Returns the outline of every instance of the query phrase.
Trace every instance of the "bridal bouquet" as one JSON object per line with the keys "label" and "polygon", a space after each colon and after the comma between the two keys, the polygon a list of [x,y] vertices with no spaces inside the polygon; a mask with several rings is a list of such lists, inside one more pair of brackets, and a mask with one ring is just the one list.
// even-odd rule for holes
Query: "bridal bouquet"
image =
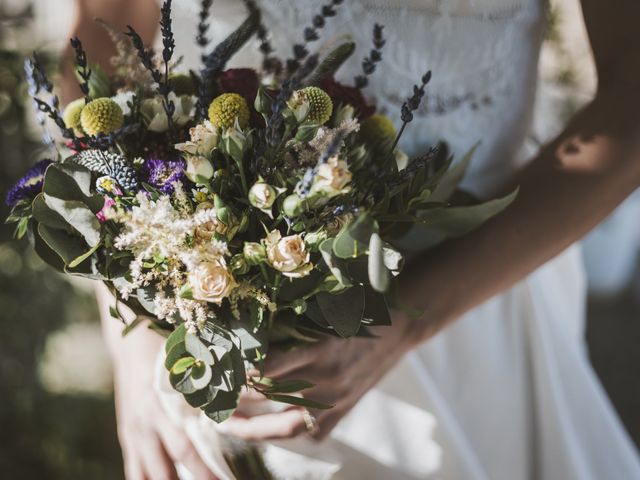
{"label": "bridal bouquet", "polygon": [[[451,168],[451,158],[442,144],[411,160],[398,147],[398,141],[422,99],[431,74],[424,75],[400,110],[401,129],[364,99],[363,90],[380,62],[385,41],[381,25],[373,28],[373,45],[351,87],[337,82],[333,75],[355,50],[350,40],[316,55],[309,48],[343,1],[335,0],[324,6],[303,31],[304,42],[293,46],[293,57],[283,62],[274,56],[257,6],[247,0],[248,17],[242,25],[214,49],[208,46],[206,21],[211,1],[203,1],[197,40],[204,50],[200,71],[181,71],[179,59],[174,59],[174,37],[171,26],[171,2],[166,0],[161,12],[162,52],[151,52],[131,26],[123,34],[104,24],[118,48],[111,76],[89,63],[79,39],[72,39],[82,96],[62,109],[36,56],[26,62],[30,91],[42,121],[54,121],[63,137],[52,158],[39,161],[10,191],[6,200],[13,208],[9,221],[17,222],[16,237],[28,236],[40,258],[61,271],[104,281],[116,296],[111,315],[122,320],[121,307],[125,304],[141,318],[152,317],[154,328],[167,336],[165,365],[172,385],[189,402],[218,423],[234,412],[242,388],[252,388],[271,400],[314,408],[328,408],[298,393],[312,385],[304,381],[272,381],[259,373],[269,350],[315,341],[322,335],[368,335],[367,327],[390,324],[389,305],[394,305],[394,279],[401,272],[408,238],[420,238],[421,249],[448,236],[462,235],[505,207],[514,195],[482,204],[455,205],[450,200],[472,154]],[[229,60],[255,34],[265,61],[260,69],[225,69]],[[123,328],[126,334],[138,320]]]}

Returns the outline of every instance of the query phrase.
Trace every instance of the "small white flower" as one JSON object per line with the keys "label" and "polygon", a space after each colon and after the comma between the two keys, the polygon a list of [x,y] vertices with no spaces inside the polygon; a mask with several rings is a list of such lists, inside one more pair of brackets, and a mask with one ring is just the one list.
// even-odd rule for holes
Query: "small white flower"
{"label": "small white flower", "polygon": [[[163,104],[163,98],[159,96],[154,97],[156,98],[146,99],[142,102],[141,108],[141,112],[147,123],[148,130],[156,132],[164,132],[168,130],[168,119]],[[195,104],[195,97],[191,96],[177,96],[172,91],[169,95],[169,100],[174,103],[175,109],[172,119],[175,125],[182,126],[191,120]]]}
{"label": "small white flower", "polygon": [[189,154],[207,156],[218,146],[219,138],[219,131],[208,119],[202,123],[195,126],[190,129],[190,141],[178,144],[175,145],[176,150],[182,151]]}
{"label": "small white flower", "polygon": [[350,191],[348,185],[351,181],[352,175],[349,170],[347,162],[338,158],[338,156],[332,156],[327,162],[320,165],[315,176],[310,195],[321,194],[331,197]]}

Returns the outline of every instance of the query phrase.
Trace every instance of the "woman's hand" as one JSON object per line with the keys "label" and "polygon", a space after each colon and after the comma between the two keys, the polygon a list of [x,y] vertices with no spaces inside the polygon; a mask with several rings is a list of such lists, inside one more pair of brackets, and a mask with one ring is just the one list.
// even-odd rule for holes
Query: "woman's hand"
{"label": "woman's hand", "polygon": [[156,357],[146,359],[136,368],[130,365],[117,368],[115,377],[117,422],[118,434],[123,454],[126,476],[127,480],[178,480],[175,464],[182,464],[190,471],[195,479],[212,480],[216,479],[202,460],[185,432],[171,421],[165,413],[153,388],[153,365]]}
{"label": "woman's hand", "polygon": [[[192,443],[184,431],[173,423],[164,410],[154,389],[154,367],[158,353],[163,348],[164,340],[161,336],[147,328],[146,322],[138,326],[124,339],[121,334],[122,324],[109,316],[109,306],[113,300],[105,285],[100,285],[96,291],[101,314],[104,336],[114,364],[114,380],[118,434],[124,459],[125,472],[127,480],[178,480],[175,464],[180,464],[188,469],[196,480],[216,480],[215,476],[201,459]],[[136,316],[131,312],[123,308],[127,323],[132,321]]]}
{"label": "woman's hand", "polygon": [[[370,328],[371,332],[380,337],[374,338],[357,337],[346,340],[341,338],[326,336],[316,344],[287,352],[271,351],[265,365],[265,376],[274,380],[295,379],[308,381],[314,383],[314,387],[303,392],[306,398],[334,406],[327,410],[315,410],[310,412],[315,420],[315,428],[310,429],[308,414],[304,408],[292,407],[280,412],[252,416],[242,413],[236,414],[221,425],[225,433],[249,440],[263,440],[289,438],[308,432],[315,440],[325,438],[339,421],[345,416],[364,394],[368,391],[410,350],[414,347],[417,336],[413,335],[416,324],[405,315],[397,313],[394,317],[392,326]],[[257,401],[255,394],[246,396],[241,402],[239,413],[245,410],[242,404]]]}

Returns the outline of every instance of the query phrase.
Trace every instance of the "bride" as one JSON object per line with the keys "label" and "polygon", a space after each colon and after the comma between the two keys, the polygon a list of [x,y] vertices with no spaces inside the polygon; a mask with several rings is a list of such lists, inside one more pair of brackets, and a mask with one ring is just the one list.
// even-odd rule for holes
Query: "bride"
{"label": "bride", "polygon": [[[529,130],[536,85],[538,58],[548,5],[542,0],[346,0],[322,32],[324,40],[348,31],[360,46],[356,56],[364,57],[374,21],[386,24],[385,64],[366,91],[388,115],[398,117],[402,96],[426,68],[435,72],[426,100],[402,146],[409,154],[444,138],[458,156],[478,141],[482,141],[464,188],[485,198],[520,185],[520,194],[513,206],[478,230],[413,261],[402,279],[403,302],[425,310],[417,321],[397,311],[392,327],[384,327],[377,339],[323,340],[312,347],[270,357],[266,374],[275,378],[305,378],[317,384],[308,396],[336,407],[321,413],[295,408],[258,414],[249,409],[222,424],[222,431],[242,438],[265,441],[265,458],[277,478],[537,480],[640,479],[639,458],[590,366],[584,342],[585,284],[579,251],[575,243],[640,185],[640,37],[635,33],[640,4],[632,0],[581,0],[598,72],[600,86],[593,101],[571,121],[562,134],[533,158],[524,157],[523,144]],[[119,430],[128,480],[178,478],[174,464],[183,465],[196,480],[229,476],[200,424],[189,422],[186,413],[171,411],[169,394],[154,391],[150,365],[161,345],[155,333],[138,328],[124,343],[107,312],[104,327],[114,359]],[[150,41],[159,15],[155,0],[79,0],[76,32],[83,38],[90,57],[107,59],[112,48],[89,21],[97,15],[121,25],[130,22]],[[321,5],[309,0],[265,0],[260,2],[276,48],[285,55]],[[219,40],[241,22],[244,13],[242,1],[215,1],[210,35]],[[179,39],[192,38],[197,20],[197,0],[174,1],[175,25]],[[236,65],[256,65],[260,58],[251,44],[235,59]],[[188,66],[200,54],[194,44],[177,45]],[[360,65],[353,61],[338,77],[348,83]],[[99,296],[105,311],[108,303],[103,291]]]}

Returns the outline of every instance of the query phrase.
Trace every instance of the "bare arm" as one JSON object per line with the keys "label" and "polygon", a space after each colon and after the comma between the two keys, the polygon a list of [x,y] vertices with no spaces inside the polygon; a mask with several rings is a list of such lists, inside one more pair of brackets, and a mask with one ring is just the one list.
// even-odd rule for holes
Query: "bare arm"
{"label": "bare arm", "polygon": [[[518,200],[501,214],[476,231],[459,240],[448,243],[411,263],[401,279],[405,303],[425,308],[425,316],[415,321],[397,311],[391,327],[378,327],[379,338],[325,339],[307,348],[270,356],[266,365],[266,375],[272,378],[305,378],[317,386],[304,392],[310,398],[335,405],[331,410],[314,412],[318,427],[314,434],[318,439],[326,436],[336,424],[383,375],[410,349],[423,342],[462,314],[521,279],[579,239],[605,217],[640,184],[640,35],[636,34],[635,20],[640,17],[640,4],[635,0],[583,0],[583,6],[599,74],[599,88],[595,99],[570,124],[565,131],[520,173],[509,188],[519,185],[521,189]],[[304,412],[248,417],[233,417],[224,423],[230,433],[250,439],[291,437],[305,431]]]}
{"label": "bare arm", "polygon": [[519,198],[508,209],[476,231],[461,239],[451,242],[424,256],[411,265],[405,290],[407,302],[426,309],[422,340],[470,309],[510,286],[584,236],[640,185],[640,37],[636,34],[632,20],[640,15],[640,4],[632,0],[619,0],[603,3],[596,0],[583,0],[583,8],[598,71],[599,87],[595,98],[569,125],[566,130],[521,172],[510,187],[520,186]]}
{"label": "bare arm", "polygon": [[[115,52],[115,48],[108,35],[94,20],[99,17],[120,30],[124,30],[127,24],[131,24],[148,44],[152,43],[158,27],[159,13],[159,8],[156,0],[76,0],[76,15],[70,37],[78,37],[82,42],[91,63],[96,64],[109,72],[111,68],[110,60]],[[72,48],[68,45],[62,57],[61,97],[66,103],[82,95],[75,79],[73,62],[74,56]]]}

